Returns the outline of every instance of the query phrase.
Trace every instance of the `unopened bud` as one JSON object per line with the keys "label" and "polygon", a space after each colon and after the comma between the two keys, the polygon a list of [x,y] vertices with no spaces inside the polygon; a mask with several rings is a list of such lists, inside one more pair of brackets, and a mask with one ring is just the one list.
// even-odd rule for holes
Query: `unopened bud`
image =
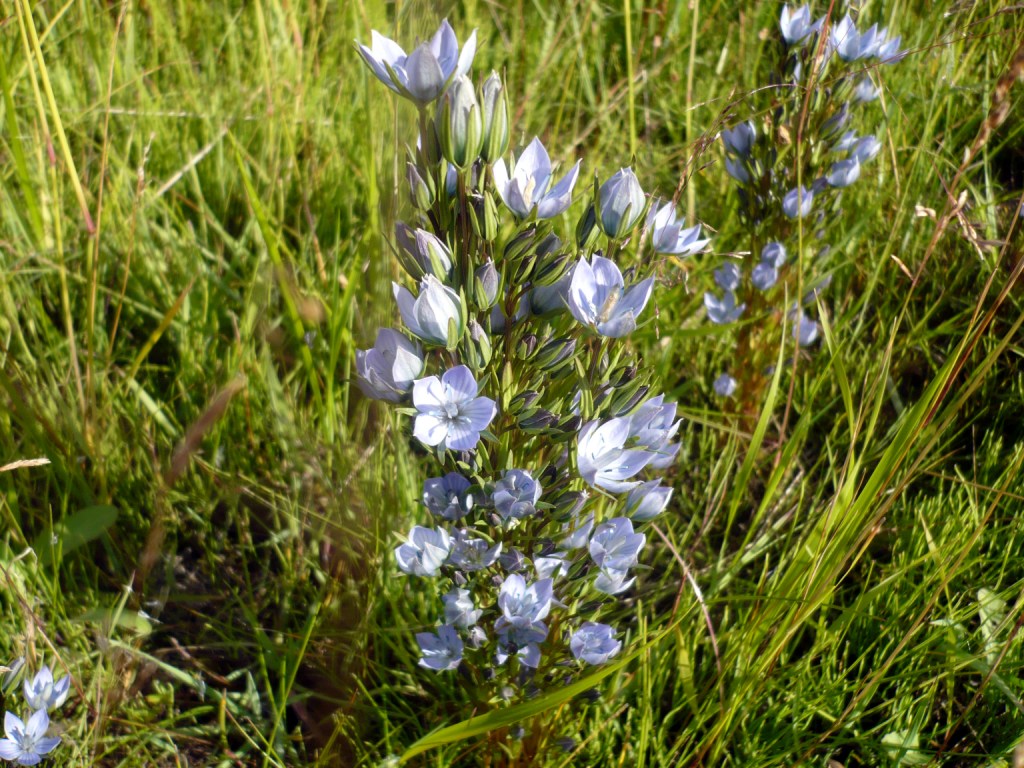
{"label": "unopened bud", "polygon": [[443,155],[448,161],[461,170],[468,168],[479,156],[483,135],[481,112],[472,83],[464,74],[455,78],[445,95],[440,101],[435,120],[437,136]]}
{"label": "unopened bud", "polygon": [[415,209],[426,212],[433,205],[435,198],[435,189],[432,174],[428,173],[425,177],[420,174],[415,164],[410,162],[407,166],[407,182],[409,186],[410,201]]}
{"label": "unopened bud", "polygon": [[507,97],[501,80],[497,73],[492,72],[484,84],[482,90],[483,124],[483,140],[480,156],[485,162],[492,162],[500,158],[507,149],[509,141],[509,126]]}

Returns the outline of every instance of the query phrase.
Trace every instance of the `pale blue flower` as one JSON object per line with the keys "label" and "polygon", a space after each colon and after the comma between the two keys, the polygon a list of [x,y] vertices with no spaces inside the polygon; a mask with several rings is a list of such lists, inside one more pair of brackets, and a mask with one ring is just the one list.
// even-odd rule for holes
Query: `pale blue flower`
{"label": "pale blue flower", "polygon": [[901,35],[891,39],[885,39],[887,36],[887,31],[883,31],[881,37],[884,42],[880,42],[876,54],[880,61],[885,64],[894,64],[902,60],[907,54],[908,50],[900,50],[901,40]]}
{"label": "pale blue flower", "polygon": [[608,625],[586,621],[570,638],[570,650],[575,658],[592,665],[598,665],[606,662],[620,651],[622,646],[621,641],[615,640],[615,630]]}
{"label": "pale blue flower", "polygon": [[635,534],[631,520],[625,517],[615,517],[603,523],[596,528],[590,542],[589,551],[594,562],[600,568],[615,571],[624,571],[637,564],[637,557],[645,542],[645,534]]}
{"label": "pale blue flower", "polygon": [[395,92],[412,100],[421,105],[431,102],[443,93],[453,78],[468,72],[475,54],[476,44],[476,34],[475,29],[463,46],[460,54],[458,42],[450,25],[445,19],[431,39],[421,44],[409,56],[397,43],[373,30],[371,34],[371,46],[359,45],[360,54],[379,80]]}
{"label": "pale blue flower", "polygon": [[784,197],[782,205],[784,214],[789,218],[801,218],[807,216],[811,211],[813,200],[813,191],[807,189],[801,185],[788,192]]}
{"label": "pale blue flower", "polygon": [[630,425],[629,445],[633,448],[651,452],[654,456],[647,465],[653,469],[665,469],[672,464],[680,448],[679,444],[671,444],[672,439],[678,431],[681,421],[675,419],[677,404],[673,402],[665,403],[663,395],[659,395],[648,400],[629,417]]}
{"label": "pale blue flower", "polygon": [[506,577],[500,588],[497,604],[503,615],[496,621],[495,628],[500,631],[503,627],[510,626],[524,628],[541,623],[549,614],[553,598],[552,579],[548,578],[541,579],[528,586],[522,576],[513,572]]}
{"label": "pale blue flower", "polygon": [[67,698],[70,687],[70,677],[66,675],[59,680],[55,682],[49,666],[44,665],[30,681],[26,676],[23,685],[24,696],[30,708],[34,710],[44,709],[48,710],[59,708]]}
{"label": "pale blue flower", "polygon": [[740,282],[740,269],[737,264],[730,262],[726,262],[719,268],[714,271],[714,280],[723,290],[731,292],[736,290],[739,286]]}
{"label": "pale blue flower", "polygon": [[[464,328],[463,309],[460,295],[430,274],[426,274],[421,281],[419,297],[414,298],[408,289],[393,282],[393,292],[404,323],[411,333],[424,341],[444,346],[454,345],[462,335]],[[454,338],[449,338],[449,330],[454,332]]]}
{"label": "pale blue flower", "polygon": [[842,130],[849,121],[850,117],[849,104],[844,102],[837,111],[822,124],[821,134],[824,139],[830,140]]}
{"label": "pale blue flower", "polygon": [[541,286],[534,286],[531,290],[529,296],[530,308],[535,315],[542,315],[567,309],[569,292],[573,273],[576,265],[572,265],[557,281],[549,285]]}
{"label": "pale blue flower", "polygon": [[800,311],[794,324],[792,333],[799,346],[807,346],[813,343],[817,339],[819,332],[819,326],[817,322],[809,318],[801,311]]}
{"label": "pale blue flower", "polygon": [[415,636],[422,655],[419,665],[425,668],[440,671],[454,670],[462,660],[464,645],[455,628],[447,625],[440,625],[436,634],[431,632],[417,633]]}
{"label": "pale blue flower", "polygon": [[780,268],[785,264],[787,257],[787,253],[783,244],[774,240],[765,245],[762,250],[760,258],[762,263],[767,263],[776,268]]}
{"label": "pale blue flower", "polygon": [[423,503],[431,513],[450,521],[456,521],[468,514],[473,508],[473,496],[465,494],[471,482],[460,474],[452,472],[442,477],[429,478],[424,482]]}
{"label": "pale blue flower", "polygon": [[736,160],[728,156],[725,159],[725,166],[728,174],[741,184],[745,184],[749,182],[751,177],[744,163],[740,160]]}
{"label": "pale blue flower", "polygon": [[859,137],[857,135],[855,131],[846,131],[841,137],[832,147],[832,151],[842,152],[851,150],[857,143]]}
{"label": "pale blue flower", "polygon": [[594,255],[590,264],[583,258],[575,266],[569,287],[568,304],[571,313],[580,323],[596,330],[599,334],[613,338],[621,338],[636,329],[636,320],[648,302],[653,286],[653,278],[648,278],[625,289],[622,273],[612,261],[599,255]]}
{"label": "pale blue flower", "polygon": [[45,709],[39,709],[32,714],[26,723],[9,710],[5,715],[4,724],[6,738],[0,740],[0,759],[26,766],[36,765],[42,760],[42,756],[48,754],[60,744],[61,739],[57,737],[46,737],[45,734],[49,726],[49,717]]}
{"label": "pale blue flower", "polygon": [[540,649],[538,644],[546,639],[548,632],[547,627],[542,623],[522,627],[507,625],[499,631],[499,642],[496,658],[497,664],[503,665],[514,655],[525,666],[536,669],[540,665],[541,657]]}
{"label": "pale blue flower", "polygon": [[751,275],[751,281],[755,288],[761,291],[766,291],[773,287],[777,281],[778,277],[778,271],[771,263],[762,262],[754,266]]}
{"label": "pale blue flower", "polygon": [[562,530],[569,533],[557,544],[560,548],[568,550],[578,549],[587,546],[594,524],[594,515],[590,514],[581,522],[578,516],[563,525]]}
{"label": "pale blue flower", "polygon": [[751,120],[738,124],[734,129],[724,129],[721,134],[723,142],[728,151],[740,157],[748,157],[756,140],[757,132],[754,124]]}
{"label": "pale blue flower", "polygon": [[449,534],[442,528],[432,529],[414,525],[406,542],[395,549],[395,554],[400,570],[410,575],[431,577],[437,575],[451,549],[451,540]]}
{"label": "pale blue flower", "polygon": [[848,62],[870,57],[876,53],[878,44],[878,34],[877,25],[873,25],[867,32],[860,34],[857,30],[848,13],[837,23],[833,25],[830,31],[829,44],[830,49],[836,51],[843,60]]}
{"label": "pale blue flower", "polygon": [[881,143],[872,134],[859,139],[853,147],[851,151],[851,157],[855,158],[862,164],[866,163],[873,159],[879,152],[881,148]]}
{"label": "pale blue flower", "polygon": [[685,220],[677,220],[675,205],[670,201],[655,210],[652,206],[648,219],[648,225],[652,230],[652,244],[655,252],[660,253],[677,255],[683,257],[699,253],[707,244],[709,239],[701,239],[701,224],[685,229]]}
{"label": "pale blue flower", "polygon": [[611,238],[622,238],[633,228],[643,215],[646,202],[643,190],[631,168],[622,168],[603,184],[599,189],[597,208],[597,221],[603,232]]}
{"label": "pale blue flower", "polygon": [[452,544],[449,560],[455,567],[463,571],[470,572],[482,570],[494,564],[501,554],[502,548],[501,541],[491,545],[486,541],[482,539],[466,537],[468,533],[464,530],[457,533]]}
{"label": "pale blue flower", "polygon": [[780,20],[780,28],[786,42],[791,45],[804,41],[811,34],[817,32],[822,24],[822,20],[812,23],[808,5],[803,6],[792,12],[788,4],[782,8]]}
{"label": "pale blue flower", "polygon": [[417,266],[420,272],[413,277],[420,278],[426,274],[431,274],[441,280],[446,280],[452,269],[452,257],[449,248],[436,235],[421,229],[414,229],[399,221],[395,227],[396,243],[406,261]]}
{"label": "pale blue flower", "polygon": [[657,455],[649,451],[626,449],[625,446],[630,437],[630,418],[620,417],[601,422],[596,419],[584,425],[579,434],[577,444],[577,466],[581,477],[592,486],[603,488],[614,493],[627,491],[640,482],[630,480],[654,459]]}
{"label": "pale blue flower", "polygon": [[480,432],[486,429],[496,414],[496,403],[488,397],[477,397],[478,385],[468,367],[460,365],[445,372],[440,379],[432,376],[415,381],[413,387],[413,403],[417,410],[413,435],[427,446],[442,446],[447,449],[458,451],[473,450],[480,438]]}
{"label": "pale blue flower", "polygon": [[535,137],[519,156],[513,166],[511,178],[503,159],[499,159],[491,166],[495,187],[507,207],[520,219],[528,219],[535,209],[538,219],[550,219],[562,213],[571,205],[571,194],[578,177],[580,165],[579,160],[559,182],[549,189],[552,181],[552,165],[548,154],[541,142]]}
{"label": "pale blue flower", "polygon": [[625,514],[635,522],[645,522],[655,518],[663,512],[667,506],[673,493],[673,488],[661,485],[659,480],[651,480],[643,483],[632,489],[627,495],[624,507]]}
{"label": "pale blue flower", "polygon": [[568,575],[569,565],[565,558],[565,553],[560,552],[556,552],[546,556],[539,556],[534,558],[533,562],[536,575],[538,579],[563,577]]}
{"label": "pale blue flower", "polygon": [[635,577],[631,578],[628,570],[620,570],[605,568],[600,570],[594,582],[594,587],[600,592],[611,595],[619,594],[629,588],[635,581]]}
{"label": "pale blue flower", "polygon": [[879,96],[879,92],[869,77],[865,76],[858,81],[854,89],[853,95],[855,100],[862,103],[870,102],[874,100]]}
{"label": "pale blue flower", "polygon": [[443,596],[445,624],[455,627],[469,628],[476,624],[482,614],[482,610],[475,607],[469,590],[457,588]]}
{"label": "pale blue flower", "polygon": [[713,383],[714,392],[721,397],[729,397],[733,395],[737,387],[737,380],[728,373],[722,373]]}
{"label": "pale blue flower", "polygon": [[721,299],[711,292],[704,292],[704,303],[710,321],[716,324],[727,324],[737,321],[745,309],[746,303],[736,305],[736,295],[730,291],[726,291]]}
{"label": "pale blue flower", "polygon": [[412,387],[413,382],[422,372],[424,363],[422,350],[419,344],[410,340],[402,334],[392,329],[379,329],[374,346],[368,350],[356,350],[356,363],[357,383],[361,391],[368,397],[398,403]]}
{"label": "pale blue flower", "polygon": [[829,185],[835,188],[843,188],[851,185],[859,178],[860,172],[860,163],[856,156],[847,159],[839,161],[833,164],[826,178]]}
{"label": "pale blue flower", "polygon": [[497,512],[504,520],[525,518],[536,513],[536,504],[541,496],[542,490],[540,483],[535,480],[529,472],[522,470],[515,469],[505,472],[501,480],[496,483],[492,497],[493,504]]}

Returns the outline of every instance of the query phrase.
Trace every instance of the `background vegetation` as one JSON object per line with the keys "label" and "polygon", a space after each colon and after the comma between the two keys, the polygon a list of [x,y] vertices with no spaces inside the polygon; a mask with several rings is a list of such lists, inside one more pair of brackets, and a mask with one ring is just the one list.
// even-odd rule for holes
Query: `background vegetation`
{"label": "background vegetation", "polygon": [[[417,519],[421,476],[406,427],[352,388],[354,352],[396,317],[388,285],[397,268],[384,239],[405,208],[400,162],[414,115],[369,76],[352,47],[375,28],[407,44],[447,15],[462,40],[474,26],[481,41],[473,72],[504,72],[520,141],[537,133],[563,162],[582,156],[585,176],[632,163],[647,190],[681,194],[688,212],[714,230],[717,253],[743,250],[743,236],[715,133],[770,103],[763,93],[780,4],[697,0],[403,3],[258,0],[247,3],[10,1],[0,13],[0,519],[0,662],[24,655],[71,673],[74,691],[56,727],[64,739],[54,763],[77,765],[377,765],[435,729],[467,718],[459,677],[418,670],[412,633],[434,619],[435,608],[393,566],[394,533]],[[1010,765],[1024,738],[1024,479],[1020,224],[1024,168],[1021,73],[1024,21],[1010,3],[860,2],[860,18],[888,24],[913,52],[899,65],[877,70],[885,148],[829,226],[834,282],[822,299],[831,332],[765,400],[758,423],[730,415],[710,389],[730,349],[704,320],[701,296],[717,257],[658,263],[657,319],[631,336],[686,415],[672,506],[661,519],[632,603],[631,643],[658,642],[597,689],[520,723],[412,756],[411,765]]]}

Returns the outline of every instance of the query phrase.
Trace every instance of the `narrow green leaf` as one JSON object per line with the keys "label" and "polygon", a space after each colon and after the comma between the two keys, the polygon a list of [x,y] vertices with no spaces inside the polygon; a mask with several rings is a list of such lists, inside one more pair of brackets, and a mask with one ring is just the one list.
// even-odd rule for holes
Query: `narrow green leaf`
{"label": "narrow green leaf", "polygon": [[118,515],[116,508],[108,505],[98,505],[83,509],[60,521],[42,532],[36,539],[33,546],[41,564],[48,565],[99,537],[114,524]]}

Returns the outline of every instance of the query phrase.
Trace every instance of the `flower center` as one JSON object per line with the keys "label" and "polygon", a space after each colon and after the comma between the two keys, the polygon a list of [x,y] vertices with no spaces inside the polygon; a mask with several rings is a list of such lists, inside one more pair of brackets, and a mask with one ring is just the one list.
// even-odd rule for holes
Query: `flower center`
{"label": "flower center", "polygon": [[458,418],[460,414],[459,406],[457,403],[447,402],[442,407],[448,420],[454,420]]}

